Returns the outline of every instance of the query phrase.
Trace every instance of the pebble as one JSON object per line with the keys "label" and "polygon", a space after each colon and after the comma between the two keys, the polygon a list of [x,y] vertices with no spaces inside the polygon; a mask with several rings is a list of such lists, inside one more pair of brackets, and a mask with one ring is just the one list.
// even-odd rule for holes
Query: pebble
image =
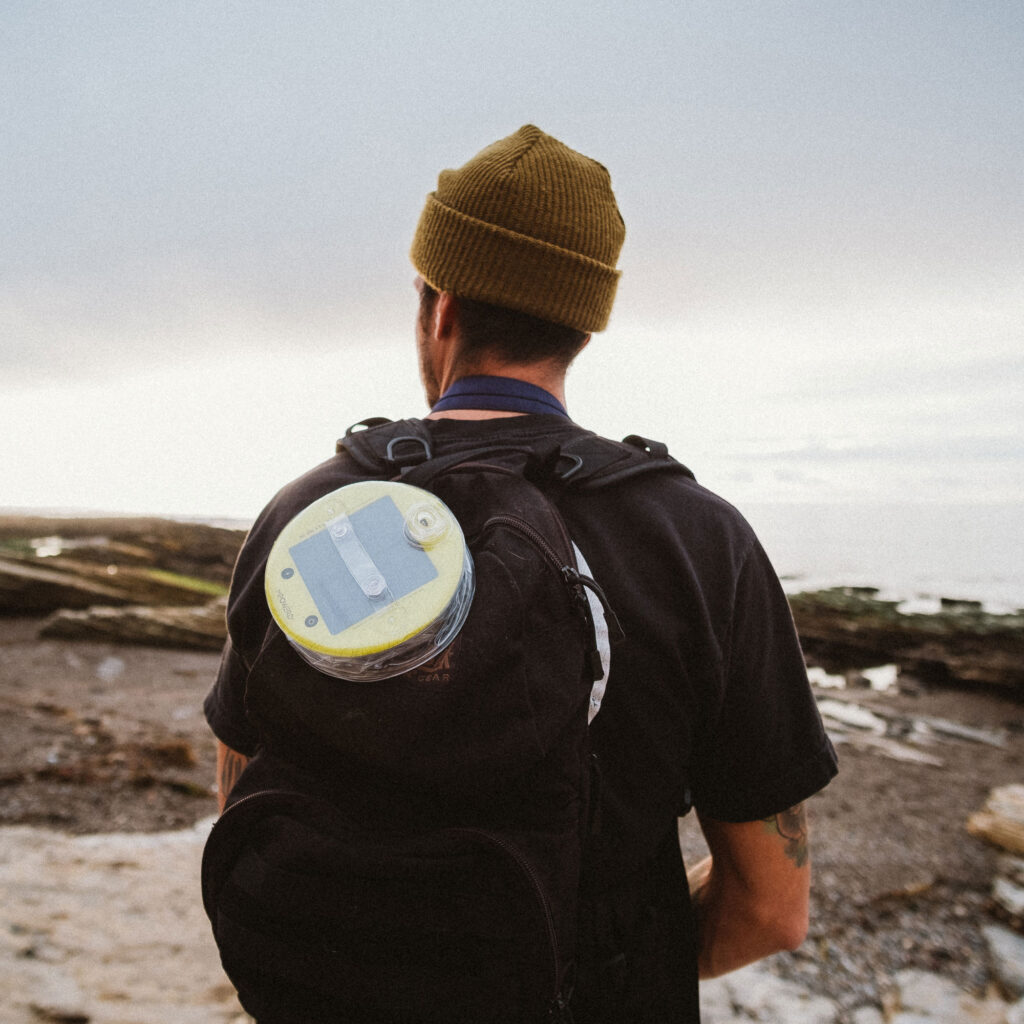
{"label": "pebble", "polygon": [[[0,828],[0,1006],[4,1007],[3,1024],[39,1024],[46,1021],[85,1024],[250,1024],[223,974],[199,896],[199,868],[202,849],[212,818],[190,829],[167,833],[118,833],[78,836],[24,826]],[[868,1004],[843,1013],[837,1002],[792,981],[778,978],[764,961],[701,985],[702,1024],[1024,1024],[1024,998],[1015,1003],[994,996],[979,1000],[939,975],[917,970],[899,972],[893,979],[894,990],[884,1009]],[[997,975],[1011,994],[1022,975],[1018,955],[1024,955],[1024,939],[994,924],[984,929]]]}
{"label": "pebble", "polygon": [[987,925],[982,928],[982,933],[988,945],[994,974],[1004,991],[1018,999],[1024,997],[1024,937],[1004,927],[997,925]]}
{"label": "pebble", "polygon": [[836,1024],[839,1010],[834,1003],[796,984],[776,977],[760,965],[755,964],[719,978],[703,983],[701,987],[701,1008],[702,1024],[739,1024],[747,1021],[770,1022],[799,1022],[803,1024]]}
{"label": "pebble", "polygon": [[124,673],[126,665],[122,658],[114,656],[107,656],[96,667],[96,676],[104,682],[110,683],[116,680]]}

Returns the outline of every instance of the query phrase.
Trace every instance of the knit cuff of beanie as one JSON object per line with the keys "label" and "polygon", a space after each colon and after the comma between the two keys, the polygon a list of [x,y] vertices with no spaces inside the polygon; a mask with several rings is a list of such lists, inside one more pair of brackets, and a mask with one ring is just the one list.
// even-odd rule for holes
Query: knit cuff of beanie
{"label": "knit cuff of beanie", "polygon": [[[421,215],[411,253],[412,263],[426,282],[436,290],[513,309],[585,332],[602,331],[607,325],[621,272],[586,256],[469,216],[442,204],[432,192]],[[464,259],[452,259],[452,252],[466,254]]]}

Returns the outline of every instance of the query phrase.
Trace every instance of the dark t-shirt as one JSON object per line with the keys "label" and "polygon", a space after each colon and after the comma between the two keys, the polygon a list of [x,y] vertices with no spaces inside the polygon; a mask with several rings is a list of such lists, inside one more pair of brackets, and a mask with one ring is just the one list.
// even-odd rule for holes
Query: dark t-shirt
{"label": "dark t-shirt", "polygon": [[[569,530],[624,628],[626,639],[613,647],[605,697],[589,734],[601,767],[602,860],[616,875],[642,869],[675,832],[675,819],[692,805],[708,818],[734,822],[760,820],[794,805],[821,789],[836,772],[835,754],[825,734],[812,696],[788,604],[770,563],[748,524],[733,507],[680,472],[642,474],[616,487],[568,492],[558,501]],[[228,609],[229,638],[218,677],[204,704],[207,719],[218,739],[245,755],[255,754],[259,740],[244,713],[245,679],[271,620],[262,585],[266,559],[275,538],[294,515],[322,495],[362,477],[350,456],[340,453],[279,491],[255,523],[237,562]],[[428,420],[436,454],[490,443],[568,440],[582,429],[558,416],[532,415],[479,421]]]}
{"label": "dark t-shirt", "polygon": [[[823,787],[835,772],[835,759],[814,705],[788,605],[772,567],[749,526],[734,508],[683,474],[663,473],[639,476],[620,487],[569,493],[559,504],[573,536],[623,626],[627,638],[614,647],[605,697],[590,734],[625,820],[631,807],[674,813],[694,804],[705,816],[724,821],[757,820],[793,805]],[[264,562],[277,535],[293,516],[321,495],[362,477],[349,457],[341,453],[279,491],[255,523],[236,565],[228,613],[229,638],[219,676],[205,703],[207,719],[217,737],[243,754],[254,754],[258,741],[243,708],[245,674],[258,650],[270,620],[263,587]],[[435,441],[435,454],[488,442],[515,443],[573,437],[582,429],[556,416],[538,415],[477,421],[427,420]]]}

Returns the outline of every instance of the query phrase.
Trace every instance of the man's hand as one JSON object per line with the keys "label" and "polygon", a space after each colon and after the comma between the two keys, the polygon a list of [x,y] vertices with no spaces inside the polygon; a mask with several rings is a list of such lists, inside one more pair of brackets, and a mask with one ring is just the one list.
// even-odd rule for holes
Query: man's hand
{"label": "man's hand", "polygon": [[247,757],[235,751],[218,739],[217,748],[216,783],[217,787],[218,809],[223,812],[227,798],[249,760]]}
{"label": "man's hand", "polygon": [[687,875],[697,915],[700,941],[699,972],[702,979],[719,976],[773,953],[799,947],[807,932],[810,880],[807,820],[802,804],[761,821],[738,823],[720,822],[701,817],[700,823],[712,855],[693,866]]}

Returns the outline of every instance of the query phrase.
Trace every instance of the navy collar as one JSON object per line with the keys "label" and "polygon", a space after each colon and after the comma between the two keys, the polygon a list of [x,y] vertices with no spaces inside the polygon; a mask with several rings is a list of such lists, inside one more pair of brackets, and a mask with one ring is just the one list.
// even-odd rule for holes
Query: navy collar
{"label": "navy collar", "polygon": [[432,407],[431,412],[437,412],[461,409],[477,409],[531,414],[544,413],[569,418],[566,407],[547,390],[519,379],[487,375],[462,377],[451,386]]}

